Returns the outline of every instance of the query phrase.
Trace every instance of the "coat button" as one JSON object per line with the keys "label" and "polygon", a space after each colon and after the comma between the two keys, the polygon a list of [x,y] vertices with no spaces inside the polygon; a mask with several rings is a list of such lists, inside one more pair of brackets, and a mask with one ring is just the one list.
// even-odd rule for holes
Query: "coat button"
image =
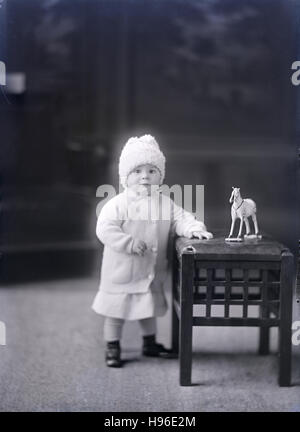
{"label": "coat button", "polygon": [[152,279],[153,278],[153,274],[149,274],[148,277],[148,279]]}
{"label": "coat button", "polygon": [[152,247],[152,252],[155,252],[153,253],[157,252],[158,248],[157,250],[157,247]]}

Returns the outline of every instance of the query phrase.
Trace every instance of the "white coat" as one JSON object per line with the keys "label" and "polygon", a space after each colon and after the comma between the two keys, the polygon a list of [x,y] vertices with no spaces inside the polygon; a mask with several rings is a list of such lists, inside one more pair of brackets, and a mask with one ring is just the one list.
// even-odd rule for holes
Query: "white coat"
{"label": "white coat", "polygon": [[[158,192],[148,196],[139,195],[128,187],[104,205],[98,218],[96,232],[97,236],[104,245],[99,291],[94,300],[92,308],[98,313],[103,315],[126,319],[139,319],[163,315],[166,310],[166,303],[162,289],[163,283],[166,278],[168,269],[167,248],[170,234],[173,230],[177,235],[191,238],[194,231],[206,231],[205,225],[173,202],[169,197]],[[143,240],[147,245],[147,249],[143,256],[132,253],[133,239]]]}

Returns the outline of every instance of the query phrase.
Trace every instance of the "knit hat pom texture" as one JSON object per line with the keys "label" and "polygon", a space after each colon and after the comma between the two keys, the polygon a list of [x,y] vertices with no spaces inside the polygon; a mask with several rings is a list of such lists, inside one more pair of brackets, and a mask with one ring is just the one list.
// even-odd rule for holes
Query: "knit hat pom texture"
{"label": "knit hat pom texture", "polygon": [[163,182],[165,174],[165,157],[161,151],[157,142],[153,136],[148,134],[140,137],[131,137],[126,143],[122,150],[119,162],[119,174],[121,183],[123,187],[126,187],[127,177],[136,167],[147,164],[151,164],[159,169],[161,175],[160,184]]}

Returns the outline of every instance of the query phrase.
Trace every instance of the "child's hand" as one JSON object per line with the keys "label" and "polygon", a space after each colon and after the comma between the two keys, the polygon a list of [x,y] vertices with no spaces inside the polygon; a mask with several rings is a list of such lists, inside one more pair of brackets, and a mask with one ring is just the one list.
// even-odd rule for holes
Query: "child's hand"
{"label": "child's hand", "polygon": [[208,239],[208,240],[213,238],[213,234],[211,232],[205,231],[195,231],[192,233],[194,238],[195,237],[196,237],[200,239]]}
{"label": "child's hand", "polygon": [[135,239],[133,243],[132,252],[138,254],[139,256],[143,256],[145,251],[146,251],[147,247],[147,246],[145,242],[141,240]]}

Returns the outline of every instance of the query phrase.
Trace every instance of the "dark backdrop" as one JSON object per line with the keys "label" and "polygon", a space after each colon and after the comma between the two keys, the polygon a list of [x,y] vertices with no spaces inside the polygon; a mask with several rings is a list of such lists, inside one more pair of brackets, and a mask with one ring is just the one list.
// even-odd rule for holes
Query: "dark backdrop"
{"label": "dark backdrop", "polygon": [[94,269],[98,267],[99,247],[94,235],[97,186],[106,183],[118,184],[117,167],[120,148],[131,134],[150,133],[155,135],[167,157],[167,184],[205,184],[205,221],[209,229],[230,228],[230,207],[228,201],[232,186],[240,187],[243,196],[255,199],[258,209],[258,221],[262,231],[268,232],[297,252],[297,189],[296,88],[291,85],[291,63],[297,59],[296,42],[296,0],[148,0],[99,1],[95,0],[11,0],[3,3],[0,12],[0,59],[6,62],[8,76],[17,71],[27,80],[24,92],[18,93],[13,83],[1,88],[0,107],[2,198],[1,225],[3,251],[7,261],[13,256],[12,274],[16,272],[16,264],[43,252],[52,254],[51,274],[55,274],[61,259],[52,260],[62,252],[65,260],[73,253],[90,252],[96,261],[88,259]]}

